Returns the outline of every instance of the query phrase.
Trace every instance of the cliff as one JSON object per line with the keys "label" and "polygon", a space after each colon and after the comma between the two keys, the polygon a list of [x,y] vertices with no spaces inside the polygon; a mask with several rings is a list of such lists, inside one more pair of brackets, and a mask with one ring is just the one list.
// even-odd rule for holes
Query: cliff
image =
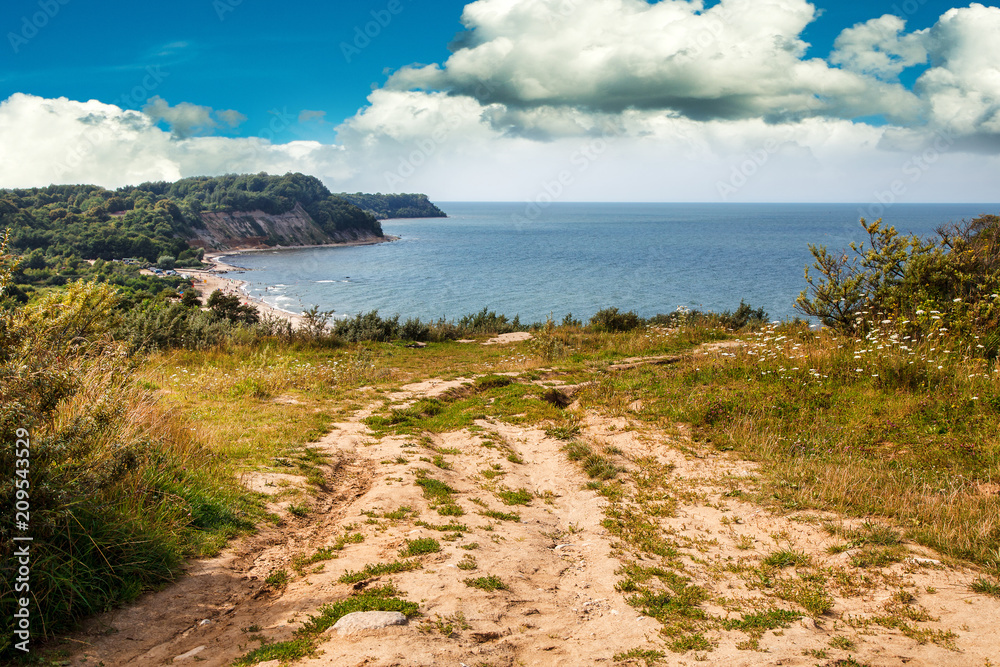
{"label": "cliff", "polygon": [[383,237],[372,231],[353,228],[329,233],[317,224],[300,204],[296,203],[293,209],[285,213],[273,214],[259,210],[249,211],[200,212],[202,226],[193,226],[193,238],[188,239],[191,245],[211,250],[249,249],[278,246],[303,246],[362,240],[376,240]]}

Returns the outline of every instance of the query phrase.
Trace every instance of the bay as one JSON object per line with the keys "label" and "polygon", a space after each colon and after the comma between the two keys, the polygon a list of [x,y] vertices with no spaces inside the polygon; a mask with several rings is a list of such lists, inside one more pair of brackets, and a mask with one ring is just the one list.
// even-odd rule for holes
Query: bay
{"label": "bay", "polygon": [[[858,219],[870,208],[849,204],[719,204],[555,203],[541,209],[520,203],[438,203],[449,218],[383,220],[383,230],[401,240],[369,246],[287,249],[232,255],[225,261],[248,270],[239,277],[249,282],[248,293],[282,309],[299,312],[313,306],[335,311],[338,318],[376,309],[384,316],[454,319],[486,308],[526,322],[542,321],[551,314],[558,322],[567,312],[584,321],[599,309],[614,306],[646,317],[683,307],[718,311],[736,309],[742,299],[778,320],[795,316],[794,300],[805,287],[803,269],[812,262],[809,243],[840,249],[867,239]],[[902,232],[930,236],[939,225],[1000,211],[997,204],[898,204],[883,212],[883,221]]]}

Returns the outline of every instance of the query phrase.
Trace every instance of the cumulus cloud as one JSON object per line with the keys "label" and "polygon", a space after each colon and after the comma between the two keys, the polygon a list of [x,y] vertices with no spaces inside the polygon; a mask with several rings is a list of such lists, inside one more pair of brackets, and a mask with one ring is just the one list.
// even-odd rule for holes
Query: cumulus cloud
{"label": "cumulus cloud", "polygon": [[[442,64],[402,68],[369,95],[367,105],[339,125],[336,145],[304,141],[276,144],[261,139],[205,136],[245,120],[240,113],[153,98],[141,113],[106,104],[15,95],[0,105],[0,175],[2,186],[90,182],[108,186],[202,174],[299,171],[316,174],[334,190],[421,191],[443,200],[559,197],[568,200],[718,200],[869,201],[899,178],[918,178],[909,195],[926,200],[996,199],[994,180],[1000,152],[1000,10],[976,4],[948,12],[929,30],[907,32],[902,18],[885,16],[845,29],[828,59],[806,58],[801,35],[816,13],[806,0],[724,0],[708,9],[698,0],[477,0],[462,14],[466,29],[452,46],[452,56]],[[902,71],[930,63],[911,91],[897,81]],[[298,123],[325,122],[323,111],[303,110]],[[890,119],[888,125],[859,121],[874,114]]]}
{"label": "cumulus cloud", "polygon": [[402,89],[443,90],[516,109],[565,106],[615,113],[631,108],[669,110],[697,120],[757,118],[792,120],[814,116],[846,118],[883,113],[903,121],[914,118],[919,108],[915,97],[902,86],[829,65],[825,60],[803,58],[807,45],[799,36],[815,16],[815,7],[805,0],[725,0],[705,11],[701,2],[666,0],[650,4],[644,0],[540,0],[516,2],[509,0],[480,0],[467,6],[462,17],[467,31],[455,42],[453,55],[441,65],[403,68],[391,77],[386,87]]}
{"label": "cumulus cloud", "polygon": [[930,120],[934,125],[956,134],[983,138],[984,144],[992,144],[992,150],[998,150],[997,140],[1000,136],[1000,39],[1000,9],[974,3],[969,7],[947,11],[926,36],[932,67],[919,78],[915,88],[928,103]]}
{"label": "cumulus cloud", "polygon": [[906,23],[902,18],[892,15],[885,15],[842,31],[835,42],[835,50],[831,55],[831,62],[853,71],[885,78],[895,78],[906,68],[926,62],[928,54],[925,44],[928,30],[902,35]]}
{"label": "cumulus cloud", "polygon": [[[252,172],[263,170],[279,173],[290,171],[307,171],[332,181],[349,177],[353,170],[347,166],[342,147],[303,141],[279,144],[256,138],[198,137],[181,138],[158,127],[154,116],[95,101],[79,102],[65,98],[47,99],[19,93],[0,103],[0,184],[4,187],[43,185],[54,183],[90,183],[112,187],[152,180],[174,180],[187,176],[241,171]],[[204,115],[192,111],[188,120],[204,119]]]}
{"label": "cumulus cloud", "polygon": [[220,127],[220,123],[230,128],[235,128],[247,120],[245,115],[235,110],[214,110],[210,107],[184,102],[172,106],[165,100],[159,96],[154,96],[147,101],[141,111],[155,123],[162,122],[166,123],[174,135],[179,138],[185,138],[200,134],[210,133]]}

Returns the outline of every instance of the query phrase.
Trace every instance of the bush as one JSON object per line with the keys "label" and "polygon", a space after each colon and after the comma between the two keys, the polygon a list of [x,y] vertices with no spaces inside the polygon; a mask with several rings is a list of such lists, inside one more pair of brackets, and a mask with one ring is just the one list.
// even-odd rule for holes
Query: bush
{"label": "bush", "polygon": [[590,327],[597,331],[612,332],[625,332],[633,330],[641,326],[643,323],[640,317],[633,311],[622,314],[616,306],[598,311],[589,321]]}
{"label": "bush", "polygon": [[738,330],[746,328],[757,329],[768,323],[769,315],[763,308],[754,309],[742,300],[739,307],[734,314],[727,310],[722,313],[719,317],[719,323],[727,329]]}
{"label": "bush", "polygon": [[399,335],[403,340],[418,341],[425,341],[430,339],[431,333],[430,326],[421,322],[419,319],[409,318],[402,326],[399,331]]}
{"label": "bush", "polygon": [[796,308],[807,315],[819,318],[824,324],[837,330],[852,333],[867,330],[880,321],[894,319],[906,323],[911,334],[923,334],[947,328],[954,334],[980,335],[987,339],[982,355],[995,360],[1000,342],[994,339],[1000,322],[1000,216],[990,215],[957,225],[944,226],[938,229],[936,239],[924,240],[914,236],[900,236],[893,227],[883,227],[881,219],[869,224],[862,218],[861,223],[869,237],[869,245],[850,244],[851,253],[830,254],[825,247],[809,246],[816,261],[812,267],[819,274],[816,278],[806,269],[807,288],[797,299]]}
{"label": "bush", "polygon": [[[27,439],[30,443],[29,485],[15,490],[13,474],[0,481],[0,512],[12,518],[18,491],[27,491],[30,500],[32,632],[37,639],[70,629],[76,619],[133,599],[145,590],[171,579],[180,569],[183,555],[212,550],[213,536],[229,536],[252,526],[232,474],[211,476],[213,461],[191,438],[191,432],[159,409],[150,393],[136,384],[128,350],[108,336],[116,324],[117,292],[107,284],[73,283],[66,290],[48,294],[32,305],[0,315],[0,438],[6,443]],[[14,615],[14,558],[0,558],[0,614],[9,619]],[[17,533],[9,522],[0,525],[0,553],[12,554]],[[16,470],[14,446],[0,448],[0,469]],[[0,657],[12,653],[10,633],[0,637]]]}
{"label": "bush", "polygon": [[339,321],[334,325],[334,333],[343,340],[350,342],[372,341],[381,342],[388,342],[398,337],[400,331],[398,314],[390,319],[382,319],[375,310],[365,314],[359,314],[353,318]]}

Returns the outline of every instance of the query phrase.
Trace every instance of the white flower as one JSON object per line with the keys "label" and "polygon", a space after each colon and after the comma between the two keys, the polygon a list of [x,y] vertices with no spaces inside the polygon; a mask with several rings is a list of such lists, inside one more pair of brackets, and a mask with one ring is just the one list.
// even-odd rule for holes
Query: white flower
{"label": "white flower", "polygon": [[923,310],[917,310],[916,313],[917,315],[921,315],[925,314],[925,311]]}
{"label": "white flower", "polygon": [[957,298],[953,299],[954,304],[955,303],[958,303],[962,301],[962,299],[960,298]]}

